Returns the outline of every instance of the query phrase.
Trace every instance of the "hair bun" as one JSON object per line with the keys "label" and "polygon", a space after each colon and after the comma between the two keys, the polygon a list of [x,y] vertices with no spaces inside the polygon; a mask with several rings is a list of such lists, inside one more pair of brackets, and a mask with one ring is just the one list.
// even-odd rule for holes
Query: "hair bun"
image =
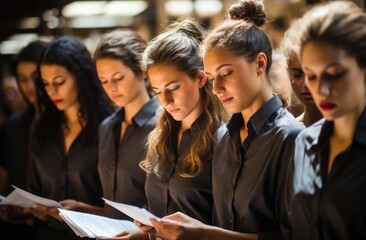
{"label": "hair bun", "polygon": [[236,20],[242,20],[253,23],[254,24],[259,27],[263,25],[265,22],[266,14],[264,10],[264,6],[262,1],[260,0],[242,0],[236,4],[233,4],[230,8],[229,12],[230,16],[231,19]]}
{"label": "hair bun", "polygon": [[194,39],[201,43],[203,41],[204,37],[204,29],[195,21],[191,19],[184,19],[182,20],[178,20],[177,22],[173,23],[169,26],[169,29],[173,29],[172,30],[177,32],[181,32]]}

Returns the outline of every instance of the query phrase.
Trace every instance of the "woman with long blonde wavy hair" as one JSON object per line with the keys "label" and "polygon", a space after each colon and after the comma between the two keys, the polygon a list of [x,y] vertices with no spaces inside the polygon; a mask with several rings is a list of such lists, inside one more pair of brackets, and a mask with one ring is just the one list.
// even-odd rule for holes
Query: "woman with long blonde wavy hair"
{"label": "woman with long blonde wavy hair", "polygon": [[[212,220],[213,201],[212,192],[211,164],[215,142],[215,132],[226,119],[226,113],[218,98],[212,94],[212,86],[207,80],[206,74],[203,70],[203,62],[200,52],[200,45],[203,38],[201,27],[196,23],[190,20],[184,20],[170,25],[169,29],[152,40],[148,45],[142,57],[142,67],[148,74],[152,88],[164,109],[158,118],[156,128],[150,133],[147,143],[147,157],[139,164],[147,173],[145,188],[148,203],[148,209],[157,216],[160,217],[180,211],[203,222],[210,224]],[[155,239],[154,234],[139,231],[135,232],[124,232],[118,236],[122,239]]]}

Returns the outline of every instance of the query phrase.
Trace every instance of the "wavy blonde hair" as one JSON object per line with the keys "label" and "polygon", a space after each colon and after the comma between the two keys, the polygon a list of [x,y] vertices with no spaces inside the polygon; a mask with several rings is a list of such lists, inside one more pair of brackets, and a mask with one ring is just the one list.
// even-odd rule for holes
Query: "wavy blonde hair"
{"label": "wavy blonde hair", "polygon": [[[196,77],[199,72],[203,70],[203,61],[200,52],[200,44],[203,38],[202,28],[195,22],[191,20],[185,20],[172,24],[169,28],[167,32],[161,34],[152,40],[148,45],[142,57],[142,68],[147,71],[149,67],[162,64],[173,66],[189,75],[192,79]],[[200,102],[203,108],[198,124],[193,133],[194,135],[187,155],[184,159],[182,164],[176,168],[180,176],[188,178],[197,176],[201,172],[205,158],[213,152],[215,141],[215,132],[222,122],[226,121],[228,117],[220,101],[212,92],[212,86],[208,81],[204,87],[200,89]],[[179,123],[165,110],[161,112],[158,119],[156,128],[149,134],[147,142],[147,154],[145,159],[140,163],[140,167],[147,172],[159,175],[159,169],[168,160],[169,148],[177,146],[171,146],[171,140],[174,133],[174,126]]]}

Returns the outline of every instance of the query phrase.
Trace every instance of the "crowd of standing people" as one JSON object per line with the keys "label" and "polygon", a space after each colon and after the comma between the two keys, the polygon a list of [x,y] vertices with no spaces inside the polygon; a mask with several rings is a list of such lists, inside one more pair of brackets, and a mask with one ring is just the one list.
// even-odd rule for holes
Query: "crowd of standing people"
{"label": "crowd of standing people", "polygon": [[[130,219],[125,215],[104,204],[102,198],[146,208],[161,219],[151,219],[152,226],[147,226],[135,220],[138,230],[124,231],[109,239],[164,240],[259,239],[366,239],[366,196],[363,192],[366,186],[366,103],[366,12],[351,2],[337,1],[316,5],[291,24],[278,51],[274,51],[265,30],[266,14],[261,0],[242,0],[230,7],[229,18],[207,31],[192,19],[183,19],[173,23],[164,31],[148,42],[133,30],[115,30],[104,35],[93,53],[89,52],[81,40],[71,36],[60,37],[48,43],[35,41],[23,48],[15,57],[14,72],[20,90],[29,106],[24,111],[7,119],[0,132],[0,194],[7,195],[14,185],[42,197],[56,200],[65,209],[119,219]],[[6,239],[79,239],[60,217],[57,209],[39,205],[31,209],[4,205],[0,207],[0,227]],[[298,116],[287,100],[291,94],[301,103],[302,113]],[[279,62],[278,53],[284,58],[284,64]]]}

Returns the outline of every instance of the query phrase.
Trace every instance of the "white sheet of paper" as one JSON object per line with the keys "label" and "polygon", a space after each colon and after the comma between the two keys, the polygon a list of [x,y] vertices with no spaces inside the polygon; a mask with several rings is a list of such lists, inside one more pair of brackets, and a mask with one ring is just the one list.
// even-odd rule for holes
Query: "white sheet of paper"
{"label": "white sheet of paper", "polygon": [[17,187],[13,186],[15,188],[14,189],[4,200],[0,202],[1,205],[10,205],[22,207],[35,207],[37,203],[45,206],[50,207],[62,208],[62,206],[56,201],[37,196],[28,192]]}
{"label": "white sheet of paper", "polygon": [[77,236],[81,237],[98,238],[111,237],[116,235],[124,231],[134,229],[138,229],[138,227],[130,221],[113,219],[95,215],[91,214],[61,209],[59,209],[59,214],[64,220],[67,225],[74,231]]}
{"label": "white sheet of paper", "polygon": [[159,218],[150,212],[145,209],[130,205],[121,203],[119,203],[103,198],[104,201],[109,205],[115,208],[131,218],[140,222],[143,224],[148,226],[152,226],[150,219],[151,218],[159,219]]}

